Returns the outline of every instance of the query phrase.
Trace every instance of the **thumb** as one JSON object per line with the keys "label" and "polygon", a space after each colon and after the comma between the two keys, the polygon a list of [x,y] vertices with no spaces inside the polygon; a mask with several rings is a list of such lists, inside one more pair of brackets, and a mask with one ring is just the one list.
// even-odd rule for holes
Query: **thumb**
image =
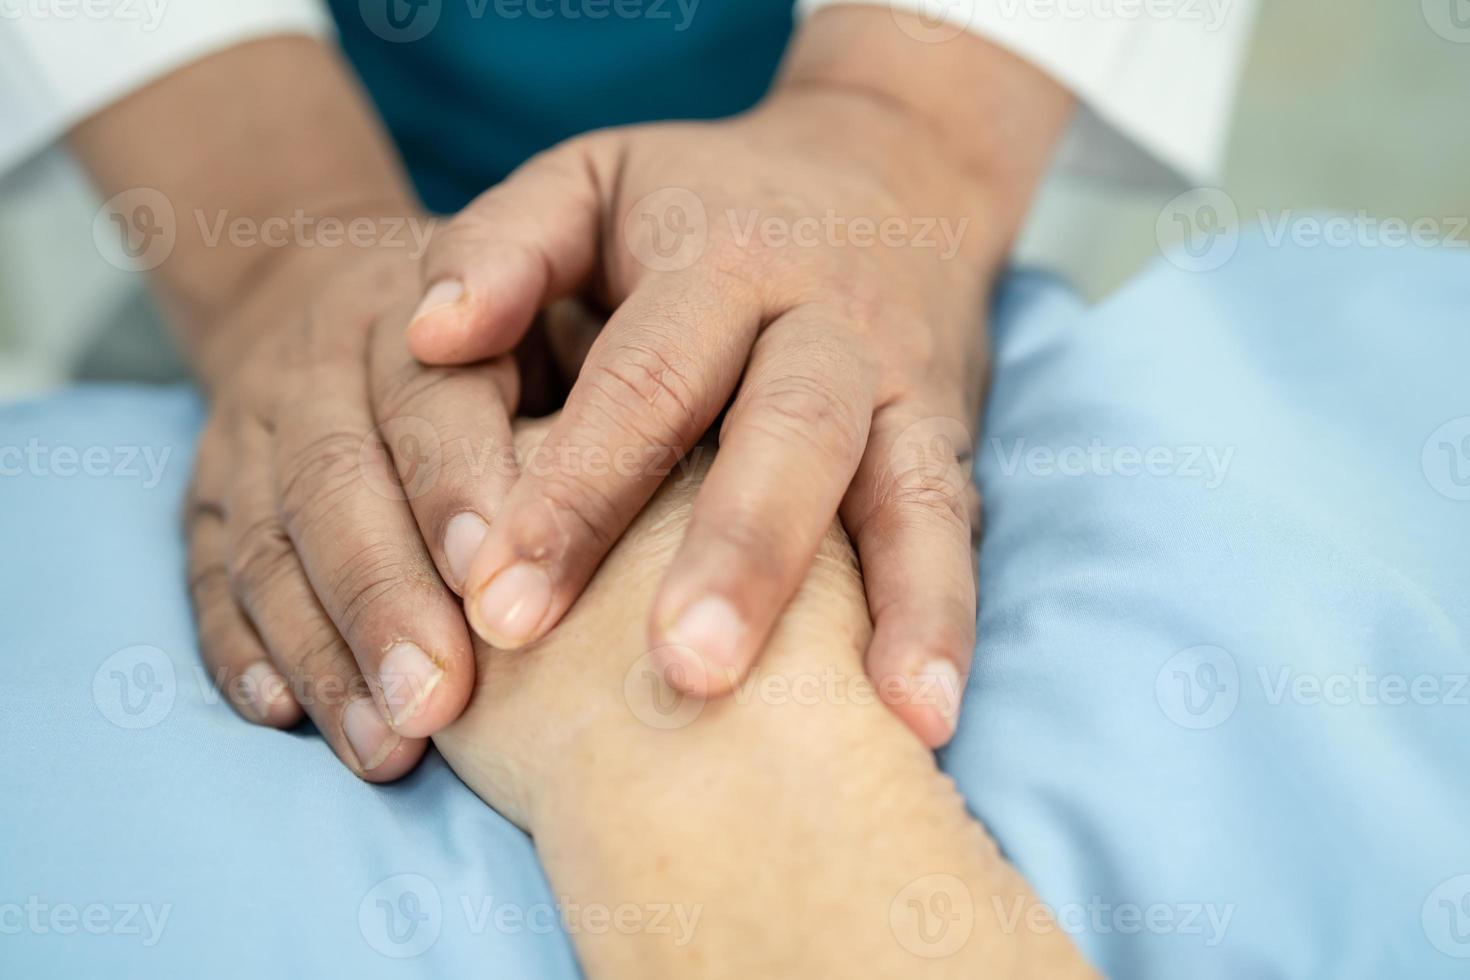
{"label": "thumb", "polygon": [[428,364],[461,364],[480,360],[512,350],[543,305],[575,290],[590,277],[596,263],[601,204],[594,175],[591,139],[571,140],[534,157],[435,231],[421,263],[424,294],[408,328],[408,344],[415,357]]}

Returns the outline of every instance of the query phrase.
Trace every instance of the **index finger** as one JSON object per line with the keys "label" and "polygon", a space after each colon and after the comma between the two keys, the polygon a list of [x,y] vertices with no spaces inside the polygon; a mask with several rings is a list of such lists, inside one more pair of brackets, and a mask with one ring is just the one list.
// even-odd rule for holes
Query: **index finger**
{"label": "index finger", "polygon": [[712,275],[694,270],[648,279],[617,310],[592,347],[562,413],[540,448],[522,463],[522,472],[472,565],[464,594],[469,621],[478,634],[498,648],[513,649],[534,641],[551,629],[580,593],[602,559],[677,462],[711,425],[734,387],[760,325],[760,307],[754,295]]}
{"label": "index finger", "polygon": [[397,479],[378,489],[391,498],[406,500],[431,555],[444,581],[456,592],[462,588],[470,564],[516,474],[510,419],[520,392],[516,366],[508,356],[465,367],[428,367],[415,360],[409,351],[399,318],[383,317],[376,328],[370,352],[370,399],[383,446],[392,458]]}

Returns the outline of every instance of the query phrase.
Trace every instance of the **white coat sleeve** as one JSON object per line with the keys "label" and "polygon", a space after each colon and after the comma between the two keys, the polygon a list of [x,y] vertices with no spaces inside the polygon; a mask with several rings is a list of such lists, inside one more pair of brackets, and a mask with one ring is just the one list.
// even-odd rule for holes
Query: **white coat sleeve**
{"label": "white coat sleeve", "polygon": [[56,139],[85,118],[131,92],[185,64],[238,43],[270,35],[291,34],[331,37],[335,28],[320,0],[0,0],[0,174]]}

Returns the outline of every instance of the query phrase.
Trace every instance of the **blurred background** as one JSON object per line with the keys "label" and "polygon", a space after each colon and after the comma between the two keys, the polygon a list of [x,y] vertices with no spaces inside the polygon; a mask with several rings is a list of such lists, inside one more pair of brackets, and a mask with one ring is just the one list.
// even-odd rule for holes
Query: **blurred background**
{"label": "blurred background", "polygon": [[[1263,0],[1238,100],[1230,152],[1222,184],[1244,224],[1307,211],[1332,210],[1406,221],[1428,219],[1450,232],[1470,213],[1470,0]],[[35,395],[76,379],[174,380],[185,376],[138,275],[110,266],[92,240],[98,200],[63,152],[52,150],[0,179],[0,400]],[[1033,217],[1021,247],[1022,260],[1043,258],[1095,299],[1103,297],[1161,252],[1157,224],[1168,202],[1183,189],[1143,190],[1074,179],[1057,187]]]}

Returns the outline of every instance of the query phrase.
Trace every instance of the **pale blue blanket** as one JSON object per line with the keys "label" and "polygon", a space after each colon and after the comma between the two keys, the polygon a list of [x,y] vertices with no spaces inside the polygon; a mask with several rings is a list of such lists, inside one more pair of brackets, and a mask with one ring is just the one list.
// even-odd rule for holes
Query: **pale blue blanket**
{"label": "pale blue blanket", "polygon": [[[1470,969],[1470,417],[1470,252],[1271,248],[1257,237],[1219,271],[1194,275],[1161,263],[1104,304],[1089,310],[1057,281],[1019,274],[998,301],[994,382],[977,464],[986,510],[979,649],[960,735],[942,760],[995,836],[1094,962],[1115,976],[1172,978],[1463,977]],[[578,969],[529,841],[469,793],[435,755],[402,784],[377,788],[355,780],[311,732],[286,734],[243,725],[215,695],[197,663],[177,517],[202,410],[191,392],[105,388],[0,410],[0,594],[4,595],[0,704],[0,978],[573,977]]]}

